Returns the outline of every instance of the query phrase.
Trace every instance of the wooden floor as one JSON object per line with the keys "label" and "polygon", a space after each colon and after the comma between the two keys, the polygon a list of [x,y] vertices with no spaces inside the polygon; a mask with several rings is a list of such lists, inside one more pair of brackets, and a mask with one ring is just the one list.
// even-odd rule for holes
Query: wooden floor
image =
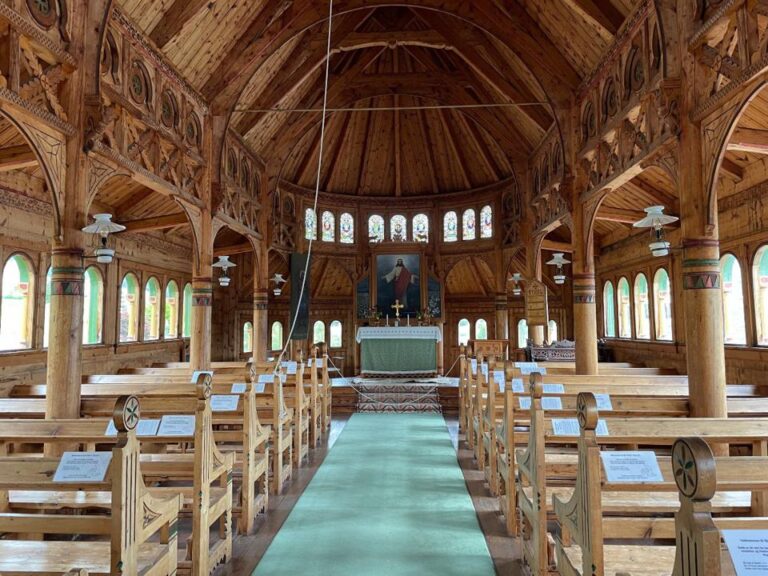
{"label": "wooden floor", "polygon": [[[299,472],[294,471],[294,477],[287,491],[279,497],[271,496],[268,516],[258,522],[255,535],[235,537],[233,561],[215,571],[216,576],[232,575],[249,576],[281,527],[343,429],[351,415],[334,416],[327,441],[320,447],[312,452],[309,464],[305,464]],[[446,421],[452,441],[458,449],[458,458],[496,569],[497,574],[519,574],[520,549],[516,542],[506,536],[505,528],[496,511],[498,507],[496,499],[491,497],[484,483],[482,472],[477,471],[473,464],[471,451],[467,449],[462,435],[458,434],[458,419],[447,415]]]}

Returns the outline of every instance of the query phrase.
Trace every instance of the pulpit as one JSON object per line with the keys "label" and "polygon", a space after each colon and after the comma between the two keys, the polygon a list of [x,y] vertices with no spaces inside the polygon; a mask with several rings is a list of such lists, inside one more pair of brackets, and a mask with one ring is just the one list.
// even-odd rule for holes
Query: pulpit
{"label": "pulpit", "polygon": [[489,340],[471,340],[469,343],[471,346],[473,353],[477,356],[481,355],[484,357],[495,356],[497,360],[505,360],[507,357],[506,353],[509,344],[509,340]]}
{"label": "pulpit", "polygon": [[438,348],[441,344],[442,336],[440,328],[435,326],[401,326],[399,327],[362,327],[357,330],[356,341],[360,346],[361,374],[375,376],[433,375],[438,373]]}

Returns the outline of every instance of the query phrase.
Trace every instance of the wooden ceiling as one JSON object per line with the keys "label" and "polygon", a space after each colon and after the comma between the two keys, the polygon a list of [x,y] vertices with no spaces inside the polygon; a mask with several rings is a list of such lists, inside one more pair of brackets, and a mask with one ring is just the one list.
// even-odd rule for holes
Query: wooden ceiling
{"label": "wooden ceiling", "polygon": [[[325,140],[321,189],[339,194],[404,197],[475,189],[510,177],[516,160],[526,160],[554,122],[550,106],[564,106],[583,77],[594,69],[637,0],[506,0],[414,0],[396,3],[379,0],[334,0],[328,106],[348,110],[330,113]],[[118,5],[156,45],[185,78],[209,100],[217,113],[232,113],[231,125],[264,161],[271,183],[280,179],[305,188],[315,187],[322,103],[327,35],[327,3],[302,0],[123,0]],[[406,110],[402,108],[466,105],[495,104],[491,107],[454,109]],[[304,111],[264,112],[275,109]]]}

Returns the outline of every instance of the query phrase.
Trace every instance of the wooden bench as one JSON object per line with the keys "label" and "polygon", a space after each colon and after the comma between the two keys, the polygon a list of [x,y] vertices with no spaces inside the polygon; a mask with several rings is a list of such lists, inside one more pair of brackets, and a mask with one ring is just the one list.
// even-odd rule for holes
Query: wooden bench
{"label": "wooden bench", "polygon": [[[232,557],[232,481],[235,456],[232,452],[224,454],[219,451],[214,440],[213,421],[210,403],[212,388],[210,375],[200,374],[196,384],[185,385],[196,392],[194,436],[151,436],[138,438],[143,445],[159,445],[165,447],[166,452],[157,454],[143,454],[141,458],[142,470],[146,481],[156,483],[174,482],[173,487],[152,487],[152,493],[181,492],[184,496],[184,512],[192,516],[192,535],[183,560],[178,565],[179,573],[208,574],[216,567]],[[65,445],[80,444],[91,448],[97,444],[109,444],[117,442],[117,437],[106,435],[107,420],[100,418],[90,418],[68,421],[0,420],[0,454],[7,453],[10,445]],[[77,508],[84,506],[82,500],[55,493],[46,494],[10,493],[9,506],[20,509]],[[175,408],[183,408],[189,399],[178,396],[165,401],[155,400],[158,415],[175,414]],[[211,543],[210,528],[218,520],[220,540]],[[102,411],[108,400],[98,398],[93,401],[102,405],[96,412]],[[96,500],[87,502],[88,506],[110,505]],[[13,399],[45,404],[45,399]],[[143,407],[153,404],[153,397],[146,396]],[[0,399],[0,407],[5,400]]]}
{"label": "wooden bench", "polygon": [[[88,536],[84,541],[0,539],[0,573],[9,575],[36,574],[71,574],[114,575],[118,574],[173,575],[177,573],[177,520],[182,504],[182,495],[169,491],[159,497],[147,489],[142,478],[139,443],[134,432],[140,418],[139,401],[134,397],[121,397],[115,406],[113,421],[117,432],[109,466],[104,480],[85,483],[54,482],[54,474],[60,462],[58,458],[34,457],[22,458],[0,457],[0,533],[18,535],[28,533],[61,536]],[[8,495],[11,490],[29,493],[60,493],[76,495],[87,491],[107,494],[108,514],[82,513],[75,515],[10,511]],[[58,426],[66,427],[70,421],[49,420],[25,424],[49,429]]]}
{"label": "wooden bench", "polygon": [[[257,397],[253,386],[250,382],[242,384],[244,391],[232,393],[232,384],[215,383],[215,376],[212,388],[212,395],[232,395],[240,397],[235,411],[213,412],[214,438],[220,450],[235,453],[234,478],[237,482],[236,505],[233,511],[238,520],[238,532],[251,533],[259,514],[267,510],[269,489],[268,485],[269,455],[267,449],[269,430],[262,426],[258,420]],[[88,380],[109,380],[109,384],[81,384],[81,414],[86,417],[107,416],[112,398],[122,395],[135,395],[142,400],[145,415],[159,418],[168,413],[183,414],[194,414],[197,408],[196,388],[189,383],[189,373],[166,379],[169,383],[159,386],[153,381],[154,375],[89,376]],[[45,385],[19,385],[12,391],[16,397],[44,398],[46,393]],[[8,417],[5,407],[8,401],[0,399],[0,415]]]}
{"label": "wooden bench", "polygon": [[[659,460],[662,482],[608,482],[602,471],[600,449],[596,434],[599,416],[594,395],[584,393],[579,399],[580,436],[578,443],[578,468],[576,484],[570,499],[564,500],[556,492],[553,496],[553,508],[561,529],[561,536],[555,538],[558,572],[564,575],[589,575],[600,576],[625,572],[634,573],[672,574],[675,563],[675,547],[663,545],[663,541],[678,538],[683,516],[693,521],[694,501],[684,495],[694,496],[698,489],[699,475],[711,474],[705,490],[708,512],[722,509],[721,501],[732,491],[750,494],[752,502],[760,500],[761,494],[768,489],[768,457],[727,457],[715,459],[706,443],[700,438],[678,439],[673,445],[671,455]],[[712,524],[733,529],[768,525],[768,517],[734,518],[732,513],[727,516],[720,515]],[[682,516],[678,511],[676,520],[669,516],[658,516],[653,503],[658,503],[664,496],[678,496],[672,493],[677,487],[681,495],[672,502],[681,501]],[[627,495],[628,505],[618,512],[606,510],[613,494]],[[687,550],[681,560],[689,561],[695,550]],[[696,530],[699,522],[689,522],[686,531]],[[762,506],[750,511],[761,515],[766,513]],[[715,463],[720,471],[715,482],[713,474]],[[720,560],[719,539],[718,535],[717,557],[708,561]]]}
{"label": "wooden bench", "polygon": [[283,390],[283,397],[286,408],[293,413],[293,462],[297,468],[301,468],[303,461],[309,457],[310,431],[310,396],[306,393],[304,381],[304,364],[297,361],[285,361],[281,367],[284,378],[282,382]]}
{"label": "wooden bench", "polygon": [[[540,379],[534,379],[532,386],[532,405],[527,447],[516,452],[517,473],[516,496],[523,524],[523,557],[534,575],[550,574],[554,565],[554,551],[547,532],[548,513],[552,510],[549,497],[554,493],[561,500],[569,499],[574,492],[573,486],[583,469],[579,466],[577,475],[572,476],[561,466],[552,468],[546,456],[558,453],[550,451],[550,446],[578,446],[579,436],[554,435],[552,420],[546,417],[541,405],[543,386]],[[638,445],[669,448],[678,437],[689,433],[700,435],[713,442],[755,445],[756,455],[764,455],[765,440],[768,440],[768,419],[642,418],[613,418],[607,421],[608,435],[595,435],[597,445],[609,446]],[[655,514],[665,512],[672,513],[677,504],[674,499],[664,498],[657,494],[647,502],[621,495],[618,499],[603,502],[603,506],[610,506],[612,513]],[[756,499],[725,495],[716,503],[720,512],[747,513],[760,502]],[[586,393],[579,396],[580,412],[585,397]],[[590,501],[590,508],[596,504]]]}

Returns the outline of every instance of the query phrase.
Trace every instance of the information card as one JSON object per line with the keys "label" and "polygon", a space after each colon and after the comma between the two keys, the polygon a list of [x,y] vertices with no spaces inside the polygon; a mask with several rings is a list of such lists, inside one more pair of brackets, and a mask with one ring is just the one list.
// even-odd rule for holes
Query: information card
{"label": "information card", "polygon": [[112,457],[112,452],[65,452],[60,461],[54,476],[54,482],[102,482],[105,478],[106,473]]}
{"label": "information card", "polygon": [[247,388],[247,387],[246,383],[234,383],[232,384],[231,393],[234,394],[241,394],[246,392]]}
{"label": "information card", "polygon": [[240,397],[237,395],[217,395],[215,394],[211,396],[211,410],[214,412],[227,412],[236,411],[237,409]]}
{"label": "information card", "polygon": [[289,375],[295,375],[297,374],[297,370],[298,364],[296,361],[290,361],[288,362],[284,362],[282,366],[286,368],[286,373]]}
{"label": "information card", "polygon": [[597,409],[603,411],[612,411],[613,409],[611,399],[609,394],[595,394]]}
{"label": "information card", "polygon": [[472,360],[471,358],[471,368],[472,374],[476,374],[477,372],[477,359],[473,358]]}
{"label": "information card", "polygon": [[[541,400],[542,409],[547,410],[563,410],[561,398],[556,397],[546,397]],[[519,396],[520,408],[524,410],[530,410],[532,405],[530,396]]]}
{"label": "information card", "polygon": [[265,391],[265,382],[258,382],[255,386],[255,393],[259,394],[263,394]]}
{"label": "information card", "polygon": [[260,374],[257,381],[261,383],[270,383],[274,382],[274,374],[268,373],[270,374]]}
{"label": "information card", "polygon": [[545,375],[548,373],[545,367],[540,367],[532,366],[534,367],[526,366],[519,369],[522,375],[529,375],[535,372]]}
{"label": "information card", "polygon": [[[155,436],[157,433],[160,422],[160,419],[141,419],[136,428],[136,433],[138,437]],[[104,435],[111,436],[117,436],[117,431],[114,422],[110,420]]]}
{"label": "information card", "polygon": [[551,383],[553,384],[543,384],[543,393],[548,394],[565,394],[565,389],[563,384],[557,384]]}
{"label": "information card", "polygon": [[762,530],[722,530],[721,534],[727,545],[737,576],[755,576],[768,574],[768,531]]}
{"label": "information card", "polygon": [[517,368],[522,370],[524,368],[536,368],[538,363],[534,362],[515,362],[514,365]]}
{"label": "information card", "polygon": [[200,375],[207,374],[211,376],[213,376],[213,371],[194,371],[191,378],[191,383],[196,383]]}
{"label": "information card", "polygon": [[162,417],[158,432],[158,436],[193,436],[195,429],[195,415],[166,415]]}
{"label": "information card", "polygon": [[656,454],[652,451],[601,451],[601,457],[606,480],[612,483],[652,483],[663,482],[663,477],[657,461]]}
{"label": "information card", "polygon": [[[557,436],[580,436],[580,427],[576,418],[565,418],[567,419],[554,418],[552,421],[553,434]],[[604,420],[599,420],[596,430],[596,436],[606,436],[609,434],[607,425]]]}
{"label": "information card", "polygon": [[523,380],[518,378],[516,378],[512,380],[512,389],[514,393],[523,393],[525,392]]}

